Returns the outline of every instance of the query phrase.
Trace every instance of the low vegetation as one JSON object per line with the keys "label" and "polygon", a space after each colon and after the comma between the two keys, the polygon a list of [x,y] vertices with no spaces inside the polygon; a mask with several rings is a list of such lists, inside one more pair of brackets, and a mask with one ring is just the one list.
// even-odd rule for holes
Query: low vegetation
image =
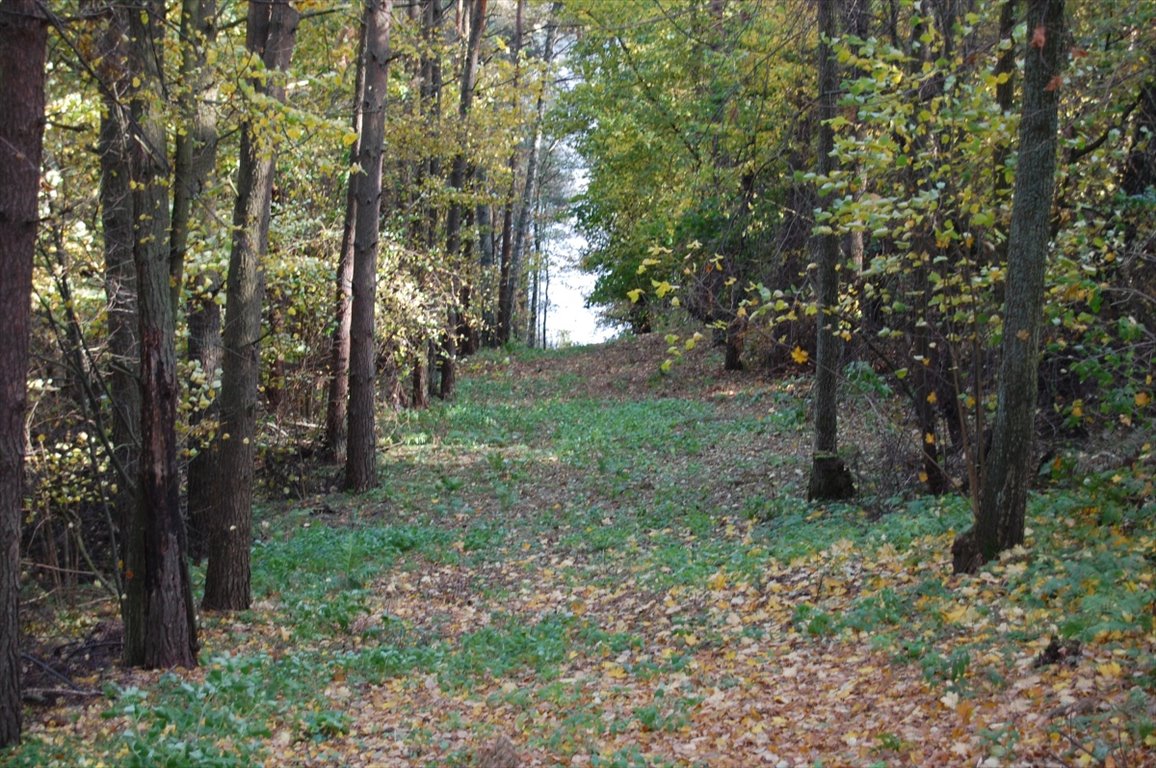
{"label": "low vegetation", "polygon": [[[370,765],[754,766],[754,765],[1152,765],[1156,753],[1156,506],[1151,445],[1096,469],[1088,456],[1062,448],[1044,465],[1029,506],[1027,546],[1007,553],[975,576],[952,576],[951,539],[972,521],[965,497],[910,495],[901,482],[864,486],[856,502],[826,505],[803,501],[809,457],[808,381],[722,371],[721,353],[699,346],[664,376],[657,371],[666,349],[660,338],[554,352],[485,352],[466,363],[457,401],[401,414],[387,427],[379,489],[357,496],[326,492],[268,503],[257,511],[253,609],[202,616],[201,666],[193,671],[145,672],[103,664],[98,640],[116,623],[116,607],[99,589],[53,605],[55,636],[40,649],[47,661],[88,656],[69,681],[76,690],[46,695],[30,712],[24,745],[4,757],[12,766],[370,766]],[[862,374],[846,378],[846,444],[855,444],[863,478],[907,466],[887,434],[908,428],[886,414],[895,405]],[[326,489],[328,469],[314,470],[304,485]],[[36,602],[25,618],[47,622],[48,604]],[[67,688],[60,680],[29,683],[31,690]],[[31,626],[33,637],[50,637],[49,626]]]}

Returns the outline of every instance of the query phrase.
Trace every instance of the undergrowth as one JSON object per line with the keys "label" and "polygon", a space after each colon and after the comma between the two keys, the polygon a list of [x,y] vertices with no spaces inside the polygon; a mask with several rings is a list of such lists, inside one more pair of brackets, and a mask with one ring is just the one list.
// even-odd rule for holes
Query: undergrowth
{"label": "undergrowth", "polygon": [[[988,703],[1026,693],[1023,681],[1052,641],[1077,650],[1048,681],[1082,698],[1116,680],[1123,695],[1053,713],[1042,736],[1009,730],[989,719],[969,747],[990,758],[1014,759],[1026,749],[1050,749],[1063,764],[1126,762],[1156,744],[1153,735],[1156,508],[1151,498],[1151,456],[1102,476],[1050,480],[1031,498],[1028,543],[971,578],[950,575],[951,537],[971,522],[966,500],[952,496],[894,501],[881,516],[853,504],[807,504],[790,482],[772,486],[748,478],[768,465],[797,478],[801,457],[758,448],[799,430],[797,414],[771,386],[759,384],[732,401],[662,397],[608,400],[576,395],[573,374],[515,379],[503,354],[481,357],[453,403],[399,416],[390,427],[380,489],[362,498],[329,497],[338,514],[269,507],[259,511],[254,557],[254,609],[237,616],[205,616],[206,649],[200,669],[108,683],[95,727],[78,708],[67,713],[71,728],[32,722],[25,745],[4,757],[13,766],[234,766],[276,763],[287,753],[359,748],[352,692],[392,686],[409,699],[424,690],[521,713],[513,722],[526,747],[603,766],[688,765],[648,750],[655,739],[693,731],[708,691],[687,682],[706,654],[731,648],[844,646],[883,654],[896,668],[913,668],[933,695],[969,720]],[[470,749],[433,732],[449,724],[434,722],[399,733],[414,764],[469,764]],[[403,602],[436,574],[471,574],[428,611]],[[598,699],[626,701],[611,713],[575,686],[589,670],[599,670],[617,685]],[[896,729],[872,736],[872,755],[906,755],[916,746]],[[740,691],[745,681],[720,669],[713,686]],[[468,724],[457,714],[457,732],[492,733],[494,725]]]}

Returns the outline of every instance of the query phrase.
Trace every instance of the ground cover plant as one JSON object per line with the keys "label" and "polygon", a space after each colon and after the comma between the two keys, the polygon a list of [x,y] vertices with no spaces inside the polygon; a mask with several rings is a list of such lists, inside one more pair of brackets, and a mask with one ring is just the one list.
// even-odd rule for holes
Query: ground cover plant
{"label": "ground cover plant", "polygon": [[[387,428],[378,489],[358,496],[333,493],[259,508],[254,549],[254,605],[247,612],[202,615],[201,667],[192,671],[148,672],[94,664],[71,682],[94,696],[65,697],[31,711],[24,744],[3,757],[12,766],[220,766],[585,765],[589,766],[1088,765],[1156,765],[1156,582],[1151,445],[1132,463],[1100,474],[1063,471],[1078,455],[1061,454],[1043,471],[1030,505],[1028,543],[972,576],[951,575],[951,540],[972,518],[965,498],[870,494],[853,503],[814,504],[804,501],[809,445],[806,383],[722,370],[721,352],[697,348],[667,375],[657,373],[666,348],[661,339],[643,338],[580,350],[488,352],[467,362],[457,401],[399,415]],[[115,617],[115,605],[93,594],[99,608],[57,613],[59,638],[85,638]],[[870,462],[884,444],[877,403],[853,409],[848,434]]]}

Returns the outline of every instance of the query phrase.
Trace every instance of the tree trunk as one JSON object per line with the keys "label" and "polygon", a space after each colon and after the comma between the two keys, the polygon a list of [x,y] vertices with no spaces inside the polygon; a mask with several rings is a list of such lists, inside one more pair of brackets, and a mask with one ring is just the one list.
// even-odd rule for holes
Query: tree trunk
{"label": "tree trunk", "polygon": [[956,553],[956,568],[971,569],[996,557],[999,552],[1024,543],[1026,495],[1033,472],[1032,458],[1037,391],[1038,351],[1046,264],[1056,165],[1059,83],[1066,37],[1063,0],[1031,0],[1027,14],[1028,44],[1024,74],[1023,99],[1012,218],[1008,243],[1008,264],[1001,363],[991,450],[987,458],[976,526],[957,540],[957,548],[972,547],[971,557]]}
{"label": "tree trunk", "polygon": [[[140,375],[142,399],[140,504],[134,522],[144,529],[144,554],[139,558],[126,554],[126,562],[144,561],[144,573],[125,572],[126,582],[144,577],[144,629],[143,656],[125,659],[129,664],[157,668],[196,665],[197,638],[186,554],[184,523],[181,514],[176,429],[178,394],[174,342],[174,318],[168,252],[169,218],[168,192],[169,170],[160,105],[164,99],[161,61],[158,52],[163,50],[164,2],[151,0],[129,14],[132,128],[130,142],[133,170],[133,204],[135,216],[134,259],[136,264],[141,355]],[[126,537],[131,545],[136,538],[130,531]]]}
{"label": "tree trunk", "polygon": [[97,69],[105,85],[99,140],[101,174],[99,192],[102,225],[106,299],[108,303],[108,342],[110,359],[109,394],[111,409],[111,435],[119,478],[114,501],[120,538],[118,575],[124,633],[123,658],[144,658],[144,580],[126,578],[128,574],[144,574],[144,526],[135,521],[138,510],[141,397],[139,375],[140,354],[138,333],[137,280],[134,258],[135,218],[131,180],[133,171],[129,147],[132,119],[128,109],[128,89],[131,79],[127,63],[128,9],[116,3],[108,9],[108,21],[100,45],[100,62]]}
{"label": "tree trunk", "polygon": [[[181,88],[177,105],[187,129],[176,133],[170,251],[174,306],[179,306],[189,236],[195,222],[199,222],[202,236],[213,230],[215,216],[209,197],[203,195],[207,179],[215,167],[218,140],[216,114],[205,95],[212,87],[206,52],[216,37],[216,0],[183,0],[181,15]],[[207,407],[193,405],[188,417],[191,456],[187,468],[186,512],[190,557],[197,563],[204,556],[206,519],[212,502],[215,480],[215,440],[199,435],[199,424],[217,419],[219,411],[215,396]],[[198,385],[204,389],[215,379],[220,362],[220,310],[215,300],[221,281],[219,273],[213,268],[197,277],[187,302],[188,360],[198,365],[203,379]],[[199,216],[193,209],[200,205]]]}
{"label": "tree trunk", "polygon": [[[456,380],[455,368],[459,349],[473,335],[464,316],[470,301],[470,288],[468,284],[453,292],[459,305],[449,307],[440,363],[441,381],[440,395],[444,400],[452,397]],[[470,12],[470,27],[465,58],[461,75],[461,88],[458,114],[461,132],[460,145],[464,145],[468,136],[468,118],[472,104],[478,69],[480,45],[485,26],[487,0],[472,0]],[[452,265],[459,263],[462,250],[461,233],[464,207],[461,200],[467,175],[467,162],[464,147],[454,155],[449,181],[451,198],[446,221],[446,254]]]}
{"label": "tree trunk", "polygon": [[[351,180],[347,187],[346,204],[341,247],[337,266],[335,300],[335,321],[330,350],[330,366],[327,398],[325,447],[327,458],[336,463],[344,463],[346,459],[349,386],[350,342],[353,266],[354,262],[353,239],[357,207],[355,187]],[[359,64],[356,71],[352,127],[358,138],[350,149],[352,163],[359,157],[362,128],[362,103],[364,99],[364,67]],[[366,30],[363,22],[359,31],[358,62],[365,60]]]}
{"label": "tree trunk", "polygon": [[[808,499],[826,499],[845,498],[853,494],[854,488],[848,471],[837,455],[837,389],[841,350],[840,338],[835,334],[838,285],[837,263],[839,254],[838,236],[834,234],[813,237],[814,259],[817,264],[817,301],[814,406],[815,429],[814,452],[808,492]],[[837,34],[836,23],[838,0],[819,0],[819,116],[817,172],[822,177],[833,171],[833,130],[829,123],[836,115],[838,84],[837,63],[829,42]],[[820,208],[828,202],[829,195],[820,195]]]}
{"label": "tree trunk", "polygon": [[551,19],[547,26],[544,53],[545,70],[537,94],[535,115],[530,137],[525,179],[514,232],[514,241],[510,258],[507,290],[513,292],[509,304],[509,322],[512,329],[518,305],[517,297],[525,262],[526,243],[530,232],[530,220],[535,207],[539,174],[542,126],[545,112],[545,96],[549,69],[553,56],[557,28]]}
{"label": "tree trunk", "polygon": [[[510,176],[510,185],[503,213],[502,235],[499,265],[499,285],[497,327],[495,338],[496,344],[501,345],[509,342],[513,331],[514,309],[517,277],[513,269],[514,213],[518,175],[518,152],[515,148],[508,161]],[[514,68],[512,92],[518,93],[520,78],[520,57],[523,38],[523,26],[525,6],[525,0],[517,0],[515,31],[512,48]]]}
{"label": "tree trunk", "polygon": [[20,743],[22,722],[19,602],[20,582],[20,530],[23,499],[24,425],[26,402],[32,272],[38,220],[38,200],[44,118],[45,60],[47,25],[35,0],[0,0],[0,99],[0,301],[3,307],[0,315],[0,421],[0,748]]}
{"label": "tree trunk", "polygon": [[361,109],[363,117],[359,159],[360,171],[349,180],[355,186],[356,212],[352,298],[351,351],[349,378],[348,442],[345,478],[345,489],[360,492],[376,485],[375,374],[376,361],[375,326],[376,267],[379,240],[379,223],[382,207],[382,163],[390,46],[391,0],[366,0],[364,19],[366,39],[365,50],[359,65],[364,68],[364,91]]}
{"label": "tree trunk", "polygon": [[[220,441],[218,447],[218,490],[214,497],[208,529],[208,557],[203,608],[213,610],[241,610],[249,607],[253,479],[256,442],[256,419],[259,378],[259,341],[263,295],[261,264],[267,249],[276,153],[268,138],[250,121],[243,126],[232,246],[228,273],[223,348]],[[250,3],[246,45],[251,54],[260,57],[269,73],[284,72],[289,66],[299,16],[287,0],[274,0],[267,4]],[[272,76],[254,83],[254,90],[284,102],[284,87]]]}

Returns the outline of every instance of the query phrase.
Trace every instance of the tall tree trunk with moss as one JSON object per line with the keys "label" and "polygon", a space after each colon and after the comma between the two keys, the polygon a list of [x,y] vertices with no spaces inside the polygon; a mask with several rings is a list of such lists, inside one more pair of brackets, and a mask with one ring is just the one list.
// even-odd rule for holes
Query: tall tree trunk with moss
{"label": "tall tree trunk with moss", "polygon": [[[130,145],[133,172],[134,256],[137,272],[139,334],[141,349],[141,442],[140,501],[133,525],[143,528],[143,558],[126,552],[126,562],[144,561],[144,572],[125,572],[126,581],[143,578],[144,620],[143,655],[126,659],[131,664],[154,668],[196,665],[197,636],[187,560],[184,521],[181,515],[176,426],[179,393],[176,373],[174,326],[168,243],[170,216],[168,193],[170,174],[161,109],[164,98],[163,63],[165,4],[159,0],[149,0],[129,14],[129,68],[133,75],[129,90],[132,118]],[[130,547],[137,541],[130,531],[125,535]],[[143,607],[131,606],[130,613]]]}
{"label": "tall tree trunk with moss", "polygon": [[0,0],[0,109],[0,304],[0,337],[4,340],[0,347],[0,749],[20,742],[22,726],[21,666],[19,645],[20,529],[23,500],[24,424],[27,399],[27,374],[32,273],[38,222],[38,199],[44,123],[47,22],[35,0]]}
{"label": "tall tree trunk with moss", "polygon": [[953,546],[953,559],[956,572],[972,572],[1001,553],[1024,542],[1027,493],[1034,466],[1032,461],[1038,381],[1038,361],[1044,287],[1056,169],[1058,106],[1067,35],[1063,0],[1029,0],[1028,7],[1023,93],[1017,166],[1009,240],[1001,359],[992,444],[984,469],[979,509],[975,526],[957,538]]}
{"label": "tall tree trunk with moss", "polygon": [[[253,483],[259,379],[259,340],[264,289],[261,263],[267,251],[276,153],[267,120],[254,116],[243,125],[233,240],[228,272],[223,347],[220,439],[217,449],[218,485],[208,522],[208,564],[205,578],[204,609],[241,610],[249,607]],[[246,44],[251,56],[261,61],[253,85],[254,91],[283,102],[286,89],[278,78],[289,66],[299,16],[287,0],[272,0],[268,3],[250,3]]]}
{"label": "tall tree trunk with moss", "polygon": [[[839,242],[836,234],[813,236],[814,260],[817,265],[816,276],[817,298],[814,403],[814,448],[808,495],[809,499],[834,499],[850,497],[854,491],[851,476],[837,453],[837,393],[841,346],[836,330]],[[818,9],[820,39],[818,49],[819,117],[817,171],[820,176],[827,176],[833,169],[834,132],[829,121],[835,117],[838,92],[838,66],[830,43],[837,33],[838,0],[819,0]],[[829,195],[820,194],[820,208],[828,202]]]}
{"label": "tall tree trunk with moss", "polygon": [[376,485],[375,373],[376,367],[375,319],[376,271],[382,198],[382,166],[390,50],[391,0],[366,0],[364,11],[366,44],[359,66],[364,68],[364,87],[362,105],[362,134],[359,140],[358,172],[351,176],[350,183],[355,186],[357,216],[354,231],[354,266],[352,288],[351,352],[349,378],[349,416],[345,484],[348,490],[361,491]]}

